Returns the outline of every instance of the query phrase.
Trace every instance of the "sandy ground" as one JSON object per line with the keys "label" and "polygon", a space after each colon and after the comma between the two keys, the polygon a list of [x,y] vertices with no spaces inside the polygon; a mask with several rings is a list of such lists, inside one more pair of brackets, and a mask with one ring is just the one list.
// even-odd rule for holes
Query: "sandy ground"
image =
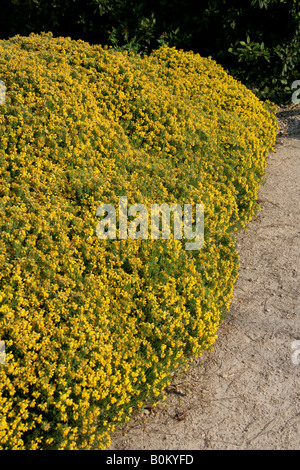
{"label": "sandy ground", "polygon": [[146,409],[135,414],[132,420],[114,433],[109,450],[187,450],[214,449],[237,450],[247,449],[276,450],[300,450],[300,304],[299,300],[300,258],[300,106],[293,105],[279,110],[278,118],[280,126],[275,152],[269,155],[265,184],[261,188],[259,198],[262,209],[259,214],[249,225],[248,230],[238,234],[238,244],[241,260],[241,268],[229,314],[225,322],[220,326],[214,351],[197,359],[184,375],[175,376],[172,385],[167,389],[165,402],[152,409]]}

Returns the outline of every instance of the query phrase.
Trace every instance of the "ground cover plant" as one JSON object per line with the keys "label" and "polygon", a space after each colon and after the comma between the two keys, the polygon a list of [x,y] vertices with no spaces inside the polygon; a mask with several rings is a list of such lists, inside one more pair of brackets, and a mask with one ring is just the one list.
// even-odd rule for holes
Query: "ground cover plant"
{"label": "ground cover plant", "polygon": [[238,0],[204,0],[200,2],[155,0],[89,0],[85,2],[78,0],[54,0],[2,0],[2,13],[0,17],[0,39],[6,39],[16,34],[27,35],[34,32],[52,31],[55,36],[69,36],[73,39],[81,39],[94,44],[112,44],[115,48],[131,50],[144,55],[163,44],[187,51],[191,50],[205,57],[210,56],[250,89],[261,99],[268,99],[278,104],[291,103],[291,87],[293,82],[299,78],[300,57],[299,53],[300,35],[300,4],[298,0],[249,0],[245,2]]}
{"label": "ground cover plant", "polygon": [[[0,210],[1,214],[0,263],[0,338],[6,344],[6,363],[0,365],[0,449],[105,449],[115,426],[129,419],[134,410],[148,402],[157,403],[177,366],[185,367],[190,359],[212,349],[220,325],[229,307],[239,265],[234,232],[247,225],[258,209],[257,192],[264,176],[267,155],[276,141],[276,120],[273,105],[262,102],[211,59],[165,46],[145,57],[48,34],[25,36],[0,41],[0,79],[6,84],[6,101],[0,108]],[[204,246],[199,251],[186,251],[185,240],[100,239],[96,235],[96,209],[102,202],[117,205],[120,195],[127,196],[129,204],[205,204]]]}

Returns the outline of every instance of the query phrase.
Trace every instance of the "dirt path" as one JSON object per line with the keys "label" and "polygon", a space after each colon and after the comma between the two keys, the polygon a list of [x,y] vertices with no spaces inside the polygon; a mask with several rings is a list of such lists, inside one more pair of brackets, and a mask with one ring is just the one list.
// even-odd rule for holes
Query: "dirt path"
{"label": "dirt path", "polygon": [[300,449],[300,342],[294,342],[300,339],[300,207],[300,105],[280,111],[278,115],[281,131],[275,151],[268,159],[266,182],[260,191],[261,210],[257,218],[249,224],[249,229],[238,235],[241,268],[228,318],[220,328],[214,351],[198,359],[185,375],[174,378],[174,383],[169,387],[166,402],[151,410],[145,410],[136,415],[131,422],[115,432],[109,450],[133,450],[264,449]]}

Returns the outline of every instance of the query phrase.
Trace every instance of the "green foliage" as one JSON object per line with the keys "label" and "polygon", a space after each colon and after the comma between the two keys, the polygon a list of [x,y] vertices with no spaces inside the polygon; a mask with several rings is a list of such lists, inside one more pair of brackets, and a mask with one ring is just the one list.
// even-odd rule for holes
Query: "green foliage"
{"label": "green foliage", "polygon": [[[253,0],[251,5],[268,11],[272,19],[272,9],[277,8],[277,19],[282,18],[282,27],[278,25],[277,36],[271,31],[268,35],[263,31],[257,30],[246,34],[246,40],[236,40],[234,44],[229,47],[228,52],[234,55],[237,60],[238,64],[232,67],[232,72],[236,77],[240,79],[262,99],[269,99],[279,102],[286,102],[291,100],[291,83],[299,77],[300,61],[299,47],[300,39],[300,17],[299,8],[294,0],[291,1],[283,0],[278,1],[274,0]],[[284,18],[280,13],[279,7],[283,8],[282,13],[289,14],[289,18]],[[256,40],[251,42],[250,34],[256,36]],[[282,31],[286,31],[285,37],[281,37]],[[267,40],[267,45],[263,40]]]}

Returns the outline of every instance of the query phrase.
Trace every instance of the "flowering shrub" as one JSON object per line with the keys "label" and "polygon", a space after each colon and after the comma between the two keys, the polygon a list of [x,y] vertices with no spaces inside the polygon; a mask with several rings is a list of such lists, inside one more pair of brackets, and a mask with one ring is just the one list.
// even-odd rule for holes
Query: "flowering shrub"
{"label": "flowering shrub", "polygon": [[[257,191],[264,175],[267,154],[275,143],[276,121],[271,105],[264,104],[213,61],[165,46],[145,58],[67,38],[53,38],[51,34],[33,35],[26,37],[16,36],[0,43],[0,79],[6,84],[6,104],[0,106],[1,212],[0,277],[0,338],[6,345],[6,363],[0,365],[0,449],[105,449],[116,424],[129,420],[132,412],[149,400],[156,403],[177,366],[187,366],[187,360],[212,349],[218,327],[229,307],[238,270],[239,260],[233,233],[248,222],[257,211]],[[96,208],[102,203],[117,204],[119,195],[126,195],[129,203],[205,204],[205,242],[200,252],[184,250],[184,240],[99,240],[96,235]]]}

